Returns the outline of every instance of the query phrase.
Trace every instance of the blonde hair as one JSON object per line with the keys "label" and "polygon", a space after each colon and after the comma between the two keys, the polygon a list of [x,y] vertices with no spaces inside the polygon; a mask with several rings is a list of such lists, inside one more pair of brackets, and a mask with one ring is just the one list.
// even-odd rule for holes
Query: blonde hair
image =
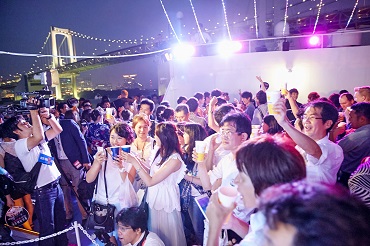
{"label": "blonde hair", "polygon": [[132,123],[132,128],[134,129],[138,123],[138,122],[143,121],[149,126],[151,125],[151,123],[148,116],[147,115],[143,113],[138,113],[140,114],[136,114],[133,118]]}
{"label": "blonde hair", "polygon": [[370,86],[363,86],[361,87],[355,87],[354,90],[356,92],[360,92],[358,93],[362,96],[364,96],[368,99],[370,99]]}

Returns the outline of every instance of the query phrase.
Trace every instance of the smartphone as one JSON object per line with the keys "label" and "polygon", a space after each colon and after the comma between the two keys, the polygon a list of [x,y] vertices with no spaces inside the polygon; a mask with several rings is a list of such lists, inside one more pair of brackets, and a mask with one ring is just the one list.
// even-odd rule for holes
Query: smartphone
{"label": "smartphone", "polygon": [[209,221],[206,215],[206,210],[209,202],[209,198],[207,194],[204,194],[194,198],[199,208],[207,221],[207,222]]}

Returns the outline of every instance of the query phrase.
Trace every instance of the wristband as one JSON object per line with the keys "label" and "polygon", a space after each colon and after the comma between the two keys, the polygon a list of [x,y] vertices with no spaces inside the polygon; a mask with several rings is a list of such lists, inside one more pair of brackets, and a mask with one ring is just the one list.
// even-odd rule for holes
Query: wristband
{"label": "wristband", "polygon": [[122,173],[126,171],[125,167],[121,168],[119,168],[119,172]]}
{"label": "wristband", "polygon": [[49,114],[49,117],[46,117],[47,120],[50,120],[52,118],[52,114]]}

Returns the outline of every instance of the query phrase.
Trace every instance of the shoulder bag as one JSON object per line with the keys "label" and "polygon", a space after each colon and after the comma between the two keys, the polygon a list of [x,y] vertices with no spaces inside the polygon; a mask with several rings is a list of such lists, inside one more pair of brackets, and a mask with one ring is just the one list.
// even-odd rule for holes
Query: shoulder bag
{"label": "shoulder bag", "polygon": [[[91,209],[90,209],[85,227],[88,229],[101,230],[107,233],[114,231],[114,224],[115,226],[114,218],[115,206],[109,203],[107,188],[106,175],[107,160],[105,161],[104,172],[104,180],[107,203],[108,204],[101,204],[96,201],[93,201],[91,205]],[[95,190],[95,196],[96,196],[98,185]],[[106,153],[106,158],[107,156],[107,151]]]}

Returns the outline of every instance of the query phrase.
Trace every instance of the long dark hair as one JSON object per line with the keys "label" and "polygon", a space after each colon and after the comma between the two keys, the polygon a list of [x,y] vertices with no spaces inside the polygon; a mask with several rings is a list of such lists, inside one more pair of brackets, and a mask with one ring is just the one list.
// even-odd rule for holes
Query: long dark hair
{"label": "long dark hair", "polygon": [[185,155],[185,160],[184,160],[186,164],[194,164],[193,160],[192,159],[192,153],[195,146],[195,141],[203,141],[207,136],[207,134],[204,128],[204,127],[197,123],[187,123],[184,127],[184,132],[188,134],[189,136],[189,142],[185,149],[186,157]]}
{"label": "long dark hair", "polygon": [[273,135],[277,133],[281,133],[284,129],[280,126],[273,115],[268,115],[264,117],[263,122],[268,125],[269,129],[268,129],[267,133]]}
{"label": "long dark hair", "polygon": [[159,150],[156,154],[155,159],[159,154],[162,158],[158,165],[162,165],[172,154],[174,152],[176,152],[182,155],[182,151],[181,150],[179,141],[176,132],[176,125],[170,122],[160,122],[156,127],[155,134],[159,139],[161,143],[161,146]]}

